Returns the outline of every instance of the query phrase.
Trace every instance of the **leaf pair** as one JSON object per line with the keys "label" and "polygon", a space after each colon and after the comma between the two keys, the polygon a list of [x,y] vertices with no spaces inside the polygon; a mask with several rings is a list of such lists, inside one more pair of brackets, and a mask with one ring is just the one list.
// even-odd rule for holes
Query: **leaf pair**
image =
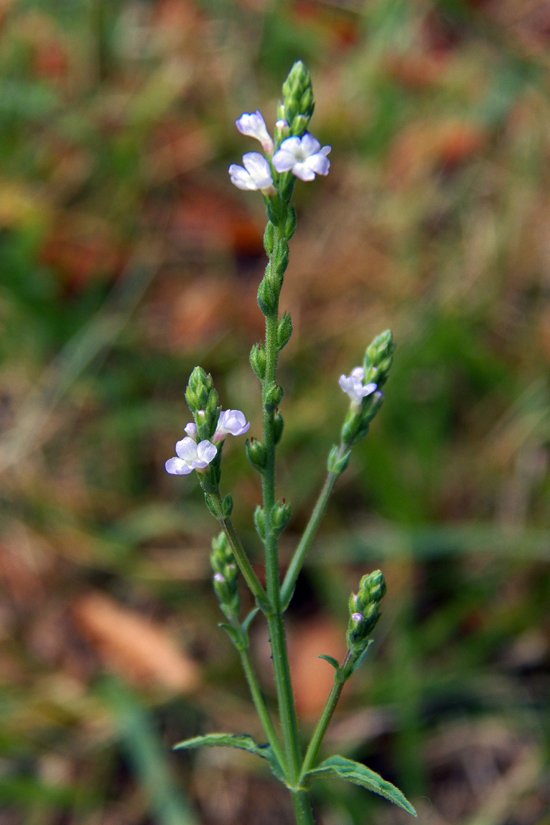
{"label": "leaf pair", "polygon": [[[362,764],[341,756],[332,756],[307,773],[304,778],[315,778],[323,774],[333,775],[361,786],[385,798],[416,817],[416,811],[399,789]],[[246,750],[268,760],[272,771],[279,780],[286,784],[286,777],[283,768],[269,745],[258,745],[249,735],[236,735],[221,733],[214,733],[197,737],[181,742],[174,746],[174,750],[193,748],[204,746],[221,746],[232,747]]]}

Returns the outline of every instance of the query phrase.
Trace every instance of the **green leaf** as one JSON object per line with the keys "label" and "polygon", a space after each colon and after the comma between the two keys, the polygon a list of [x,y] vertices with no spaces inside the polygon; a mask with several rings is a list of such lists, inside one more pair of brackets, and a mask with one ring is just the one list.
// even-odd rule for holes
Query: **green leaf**
{"label": "green leaf", "polygon": [[332,665],[335,670],[338,670],[339,666],[339,664],[337,660],[333,657],[325,654],[320,654],[319,653],[318,658],[324,659],[326,661],[331,665]]}
{"label": "green leaf", "polygon": [[284,770],[271,748],[269,744],[258,745],[251,736],[245,734],[239,735],[223,733],[211,733],[180,742],[173,746],[173,750],[195,748],[204,746],[211,747],[217,746],[228,747],[232,747],[248,751],[262,758],[267,759],[274,774],[280,781],[286,784],[286,778]]}
{"label": "green leaf", "polygon": [[218,627],[223,628],[229,636],[234,645],[239,649],[243,646],[243,639],[238,629],[226,622],[222,622],[218,624]]}
{"label": "green leaf", "polygon": [[244,620],[241,626],[244,633],[247,635],[251,623],[260,610],[260,608],[256,607],[251,610]]}
{"label": "green leaf", "polygon": [[323,773],[329,773],[366,788],[371,791],[384,797],[414,816],[417,816],[415,809],[408,801],[399,789],[362,764],[338,755],[327,759],[316,768],[308,772],[307,776],[311,777]]}

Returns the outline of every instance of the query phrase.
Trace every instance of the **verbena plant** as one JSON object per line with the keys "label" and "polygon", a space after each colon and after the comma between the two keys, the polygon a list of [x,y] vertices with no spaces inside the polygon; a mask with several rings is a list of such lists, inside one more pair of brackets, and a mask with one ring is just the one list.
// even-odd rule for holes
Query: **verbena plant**
{"label": "verbena plant", "polygon": [[[176,444],[177,456],[166,461],[166,471],[179,476],[196,471],[210,512],[219,522],[223,531],[212,541],[213,586],[227,621],[221,624],[237,649],[267,741],[259,745],[248,735],[213,733],[183,741],[174,747],[225,746],[245,749],[267,760],[275,776],[290,790],[298,825],[310,825],[314,822],[309,792],[310,780],[327,775],[336,776],[362,786],[382,796],[416,816],[414,808],[397,788],[362,764],[338,755],[317,763],[318,752],[346,681],[362,663],[370,643],[370,636],[380,616],[380,602],[387,588],[381,570],[365,575],[349,602],[348,649],[342,664],[330,656],[322,655],[334,669],[334,684],[304,755],[301,745],[292,688],[283,617],[293,595],[295,584],[337,478],[347,467],[353,447],[365,436],[383,401],[382,387],[388,378],[395,345],[390,330],[378,335],[367,348],[362,365],[340,377],[340,386],[351,401],[341,431],[341,441],[329,451],[327,479],[281,584],[277,540],[292,516],[289,504],[275,499],[275,452],[283,433],[283,420],[279,407],[284,392],[277,380],[277,358],[292,334],[290,313],[279,316],[279,299],[289,255],[289,242],[296,230],[296,214],[291,200],[297,177],[306,182],[329,172],[329,146],[323,147],[307,130],[315,107],[310,76],[302,61],[295,62],[282,88],[282,100],[278,107],[274,138],[270,136],[260,111],[244,114],[235,122],[240,132],[260,141],[263,151],[243,154],[243,167],[233,164],[228,168],[232,182],[242,190],[261,190],[268,218],[263,240],[269,262],[257,293],[259,307],[265,318],[265,342],[252,346],[249,363],[261,383],[263,438],[246,440],[246,455],[262,480],[262,505],[255,508],[254,523],[265,552],[265,588],[255,573],[231,520],[232,496],[220,494],[222,454],[226,436],[246,434],[250,426],[241,410],[221,410],[211,376],[198,366],[191,372],[185,396],[194,420],[185,427],[186,436]],[[249,655],[249,624],[260,611],[268,623],[279,715],[278,728],[271,718]],[[256,607],[241,621],[238,585],[239,571],[252,592]]]}

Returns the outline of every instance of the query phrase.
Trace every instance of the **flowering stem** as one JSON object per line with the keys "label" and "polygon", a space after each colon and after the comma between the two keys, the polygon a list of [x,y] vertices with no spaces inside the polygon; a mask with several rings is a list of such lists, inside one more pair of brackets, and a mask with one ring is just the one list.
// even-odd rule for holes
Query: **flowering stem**
{"label": "flowering stem", "polygon": [[342,666],[335,671],[334,681],[333,685],[313,734],[303,762],[300,778],[300,783],[304,779],[307,773],[313,768],[318,752],[327,729],[329,725],[338,702],[344,685],[347,680],[345,674],[346,666],[350,657],[349,649]]}
{"label": "flowering stem", "polygon": [[242,665],[256,710],[269,743],[283,770],[285,772],[286,764],[285,756],[279,738],[272,721],[251,662],[248,649],[239,648],[239,653]]}
{"label": "flowering stem", "polygon": [[[325,511],[327,504],[335,483],[341,472],[329,471],[326,478],[325,483],[300,541],[296,549],[285,576],[281,591],[281,610],[286,611],[292,597],[297,579]],[[337,454],[337,459],[341,458],[348,449],[347,445],[341,444]]]}
{"label": "flowering stem", "polygon": [[[265,523],[266,587],[271,609],[266,613],[269,629],[274,673],[286,758],[288,780],[293,796],[299,792],[299,799],[294,801],[296,814],[299,825],[313,825],[313,818],[308,798],[303,799],[303,791],[298,791],[297,784],[302,761],[296,713],[292,688],[280,596],[280,580],[278,554],[278,534],[273,524],[272,515],[275,502],[275,451],[274,410],[269,400],[269,394],[276,381],[278,354],[278,299],[272,309],[264,313],[266,318],[265,352],[266,358],[265,373],[262,381],[263,443],[267,452],[262,477],[263,508]],[[287,242],[281,225],[275,228],[274,248]],[[274,257],[271,253],[267,269],[266,278],[276,279]]]}
{"label": "flowering stem", "polygon": [[223,517],[221,495],[216,491],[216,493],[211,494],[218,511],[217,516],[221,526],[227,538],[241,572],[258,605],[264,612],[269,609],[266,593],[252,567],[232,522],[230,517]]}

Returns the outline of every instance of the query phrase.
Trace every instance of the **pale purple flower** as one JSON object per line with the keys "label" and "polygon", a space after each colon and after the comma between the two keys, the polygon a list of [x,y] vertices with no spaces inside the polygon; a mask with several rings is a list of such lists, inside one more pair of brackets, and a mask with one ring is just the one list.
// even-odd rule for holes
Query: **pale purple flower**
{"label": "pale purple flower", "polygon": [[362,367],[356,367],[351,372],[349,376],[341,375],[339,379],[339,384],[342,390],[348,394],[352,402],[355,406],[359,406],[363,398],[371,394],[376,391],[377,387],[376,383],[371,382],[363,385],[362,381],[364,377],[364,371]]}
{"label": "pale purple flower", "polygon": [[357,612],[354,612],[351,617],[354,622],[357,623],[363,621],[364,617],[361,613]]}
{"label": "pale purple flower", "polygon": [[328,175],[330,162],[327,156],[331,149],[329,145],[322,147],[319,141],[307,131],[301,138],[296,136],[286,138],[282,143],[278,151],[273,155],[272,162],[275,169],[279,172],[291,171],[297,177],[304,181],[310,181],[314,179],[316,174]]}
{"label": "pale purple flower", "polygon": [[270,166],[265,157],[258,152],[249,152],[244,154],[242,158],[244,167],[234,164],[229,165],[229,172],[232,183],[238,188],[242,190],[256,190],[269,189],[273,183]]}
{"label": "pale purple flower", "polygon": [[176,475],[185,475],[190,473],[194,470],[204,470],[217,454],[217,449],[215,445],[206,439],[197,444],[193,438],[188,436],[177,442],[175,446],[177,457],[171,458],[165,462],[165,468],[168,473]]}
{"label": "pale purple flower", "polygon": [[239,119],[235,122],[238,130],[244,135],[252,137],[260,141],[262,147],[266,153],[270,154],[273,152],[274,144],[272,139],[268,131],[263,117],[259,110],[252,113],[243,113]]}
{"label": "pale purple flower", "polygon": [[197,428],[196,424],[191,422],[187,424],[184,428],[184,432],[195,441],[197,440]]}
{"label": "pale purple flower", "polygon": [[227,434],[237,436],[246,433],[250,427],[250,422],[247,422],[244,413],[238,410],[226,410],[221,412],[218,421],[215,434],[212,441],[217,442],[223,440]]}
{"label": "pale purple flower", "polygon": [[222,573],[216,572],[213,577],[216,581],[221,583],[225,583],[225,579]]}

